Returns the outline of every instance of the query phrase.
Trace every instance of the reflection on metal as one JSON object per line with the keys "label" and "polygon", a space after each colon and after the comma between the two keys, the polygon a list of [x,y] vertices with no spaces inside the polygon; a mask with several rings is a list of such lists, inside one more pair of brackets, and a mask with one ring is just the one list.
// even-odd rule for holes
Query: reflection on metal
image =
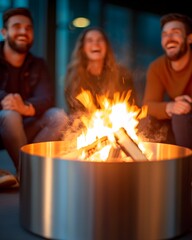
{"label": "reflection on metal", "polygon": [[73,26],[79,28],[84,28],[90,25],[90,20],[84,17],[77,17],[79,18],[75,18],[72,22]]}
{"label": "reflection on metal", "polygon": [[149,240],[160,239],[168,239],[173,238],[182,234],[189,230],[191,226],[191,173],[192,151],[189,149],[172,145],[157,143],[146,143],[146,147],[154,152],[154,160],[143,162],[94,162],[63,159],[62,156],[64,144],[61,140],[57,142],[49,142],[30,144],[22,147],[20,154],[21,164],[20,212],[21,225],[27,230],[33,233],[49,239],[82,240],[115,240],[119,239],[124,240],[131,239],[138,240],[145,239]]}

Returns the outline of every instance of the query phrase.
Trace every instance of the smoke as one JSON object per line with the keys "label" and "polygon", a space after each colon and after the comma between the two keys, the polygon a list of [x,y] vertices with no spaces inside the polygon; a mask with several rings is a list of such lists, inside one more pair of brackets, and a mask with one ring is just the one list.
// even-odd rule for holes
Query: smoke
{"label": "smoke", "polygon": [[165,143],[169,137],[171,131],[170,127],[170,123],[168,121],[164,121],[156,120],[155,118],[148,116],[148,117],[141,119],[138,126],[138,132],[137,134],[140,139],[144,142],[152,142]]}
{"label": "smoke", "polygon": [[65,126],[65,127],[62,132],[61,142],[62,141],[64,141],[64,145],[66,146],[66,153],[69,152],[75,151],[77,148],[77,137],[81,135],[83,130],[85,129],[85,126],[84,126],[82,121],[81,120],[82,115],[86,115],[87,114],[83,111],[79,111],[75,113],[70,115],[68,121],[68,122]]}
{"label": "smoke", "polygon": [[[170,122],[168,121],[160,121],[148,116],[148,117],[140,119],[137,129],[138,129],[137,133],[137,137],[138,135],[140,141],[145,142],[151,142],[164,143],[168,142],[168,138],[171,142],[172,140],[169,136],[171,132],[170,129]],[[81,119],[82,117],[83,116],[89,119],[90,115],[84,111],[79,111],[74,114],[70,115],[66,124],[63,130],[62,131],[62,135],[60,140],[64,142],[64,148],[62,154],[66,154],[75,152],[77,149],[77,139],[86,129]]]}

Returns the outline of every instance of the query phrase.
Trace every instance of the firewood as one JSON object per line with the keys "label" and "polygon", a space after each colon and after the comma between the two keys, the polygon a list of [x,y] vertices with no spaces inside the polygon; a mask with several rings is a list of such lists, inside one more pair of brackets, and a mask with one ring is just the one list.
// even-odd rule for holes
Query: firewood
{"label": "firewood", "polygon": [[110,162],[108,161],[114,161],[112,162],[117,161],[122,161],[121,158],[121,149],[119,145],[118,147],[117,143],[115,146],[111,146],[108,157],[106,161]]}
{"label": "firewood", "polygon": [[108,144],[109,144],[109,141],[107,136],[105,136],[103,137],[98,139],[92,143],[79,149],[77,149],[71,152],[67,153],[63,155],[62,154],[62,158],[69,159],[80,159],[81,156],[84,155],[83,159],[84,157],[85,161],[87,157],[88,158],[96,152],[99,151]]}
{"label": "firewood", "polygon": [[125,153],[128,157],[130,155],[133,160],[136,161],[148,161],[148,160],[137,145],[130,137],[127,133],[124,128],[122,128],[117,131],[116,131],[114,135],[115,135],[116,142],[118,143],[121,148]]}

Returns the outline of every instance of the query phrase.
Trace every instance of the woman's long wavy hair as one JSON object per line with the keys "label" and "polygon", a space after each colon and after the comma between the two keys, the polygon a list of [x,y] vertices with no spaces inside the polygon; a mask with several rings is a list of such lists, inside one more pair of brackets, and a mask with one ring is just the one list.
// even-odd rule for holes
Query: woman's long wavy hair
{"label": "woman's long wavy hair", "polygon": [[113,76],[113,81],[118,78],[118,74],[117,65],[113,51],[111,45],[107,36],[103,29],[99,27],[91,27],[86,29],[78,36],[75,47],[72,53],[70,63],[68,64],[66,77],[65,80],[65,94],[67,90],[72,96],[75,95],[76,91],[79,87],[83,81],[86,81],[88,60],[83,50],[84,44],[84,40],[87,33],[94,30],[99,31],[102,35],[106,43],[106,55],[104,60],[104,64],[103,68],[105,69],[106,74],[106,78]]}

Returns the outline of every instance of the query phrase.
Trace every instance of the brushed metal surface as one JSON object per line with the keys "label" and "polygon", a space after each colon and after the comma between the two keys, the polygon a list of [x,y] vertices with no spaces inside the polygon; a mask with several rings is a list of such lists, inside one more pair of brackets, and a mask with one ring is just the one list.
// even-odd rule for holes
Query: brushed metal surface
{"label": "brushed metal surface", "polygon": [[186,148],[160,143],[145,143],[147,147],[153,151],[154,157],[153,161],[141,162],[94,162],[64,159],[61,156],[65,147],[63,141],[30,144],[22,147],[20,152],[21,168],[20,207],[20,219],[22,227],[33,233],[49,239],[76,240],[142,240],[169,239],[180,235],[188,231],[191,226],[191,197],[192,151]]}

